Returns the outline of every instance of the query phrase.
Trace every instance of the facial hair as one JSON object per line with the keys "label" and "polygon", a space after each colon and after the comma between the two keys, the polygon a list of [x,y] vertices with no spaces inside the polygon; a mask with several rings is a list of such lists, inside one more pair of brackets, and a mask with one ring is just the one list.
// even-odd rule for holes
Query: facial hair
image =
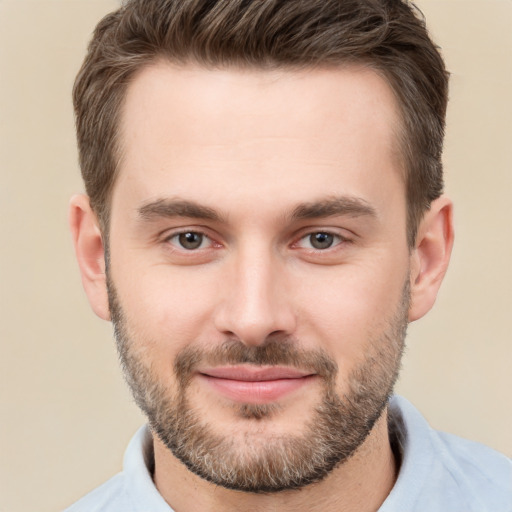
{"label": "facial hair", "polygon": [[[142,343],[129,330],[124,312],[112,280],[108,279],[109,304],[119,356],[126,380],[137,404],[147,417],[151,430],[188,469],[203,479],[225,488],[254,493],[269,493],[300,488],[323,479],[335,468],[347,461],[363,443],[386,408],[399,372],[407,325],[407,315],[410,302],[409,283],[407,279],[397,310],[382,333],[368,342],[362,362],[346,377],[347,391],[340,397],[336,391],[338,365],[324,350],[307,350],[300,348],[298,341],[286,336],[270,335],[262,345],[248,346],[236,339],[226,339],[223,344],[208,350],[190,344],[178,353],[174,362],[175,389],[168,389],[152,371],[151,362],[136,349]],[[246,364],[259,365],[284,365],[317,374],[322,381],[322,395],[301,432],[291,432],[284,435],[270,435],[253,428],[240,439],[218,433],[188,395],[191,380],[197,368],[205,363],[210,366]],[[278,404],[239,404],[232,407],[236,415],[248,422],[271,422],[273,416],[280,413]]]}

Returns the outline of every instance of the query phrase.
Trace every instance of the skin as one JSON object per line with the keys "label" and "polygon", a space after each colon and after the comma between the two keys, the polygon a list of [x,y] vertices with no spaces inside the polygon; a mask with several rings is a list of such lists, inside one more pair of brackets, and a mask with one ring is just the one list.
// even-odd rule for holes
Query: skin
{"label": "skin", "polygon": [[[304,349],[323,349],[340,367],[335,388],[341,397],[347,388],[347,374],[362,361],[369,344],[385,331],[400,302],[405,280],[410,280],[411,300],[409,322],[422,317],[432,306],[449,261],[453,239],[451,202],[443,196],[434,202],[420,224],[415,248],[407,247],[405,185],[396,146],[399,119],[393,94],[384,80],[371,70],[353,67],[299,71],[208,70],[192,64],[180,67],[159,61],[140,72],[129,87],[121,124],[123,155],[118,178],[113,190],[110,226],[110,272],[141,357],[149,360],[161,383],[171,389],[176,386],[171,366],[177,353],[190,343],[206,348],[221,344],[229,335],[248,345],[259,345],[276,333],[296,339]],[[219,510],[356,510],[360,512],[377,510],[393,487],[397,469],[390,447],[385,412],[354,456],[331,472],[326,479],[299,490],[268,494],[247,494],[214,486],[191,473],[155,438],[155,482],[161,494],[177,512]],[[239,440],[246,434],[265,436],[301,432],[321,392],[315,379],[277,400],[280,412],[264,423],[249,422],[235,415],[227,397],[199,377],[192,378],[189,395],[213,428]],[[104,249],[97,220],[85,195],[71,200],[70,223],[83,282],[93,310],[102,318],[110,320],[105,275]],[[201,232],[207,236],[199,249],[186,251],[175,234],[185,231]],[[301,207],[334,202],[340,207],[303,218],[294,214]],[[310,234],[320,232],[333,233],[333,245],[323,251],[312,248]],[[179,207],[184,201],[215,213],[212,218]],[[347,202],[365,207],[356,213],[346,208]]]}

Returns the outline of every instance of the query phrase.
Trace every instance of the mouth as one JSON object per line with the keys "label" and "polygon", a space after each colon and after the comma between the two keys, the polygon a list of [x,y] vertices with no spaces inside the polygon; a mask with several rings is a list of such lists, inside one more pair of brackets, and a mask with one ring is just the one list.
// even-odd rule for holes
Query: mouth
{"label": "mouth", "polygon": [[242,403],[261,404],[274,402],[298,390],[315,378],[315,374],[288,367],[270,366],[266,367],[250,365],[241,365],[239,366],[231,366],[207,368],[200,370],[198,375],[212,390],[233,401]]}

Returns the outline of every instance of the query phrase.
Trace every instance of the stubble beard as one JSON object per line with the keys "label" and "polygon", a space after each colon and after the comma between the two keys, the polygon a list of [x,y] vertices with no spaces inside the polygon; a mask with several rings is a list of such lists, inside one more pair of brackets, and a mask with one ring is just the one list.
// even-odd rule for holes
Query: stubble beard
{"label": "stubble beard", "polygon": [[[174,363],[176,389],[169,389],[161,383],[151,369],[151,362],[137,352],[138,341],[131,335],[113,283],[109,278],[108,283],[110,309],[119,356],[125,377],[137,404],[147,417],[151,430],[188,469],[203,479],[225,488],[254,493],[269,493],[300,488],[323,479],[335,468],[347,461],[363,443],[386,408],[399,372],[407,325],[407,316],[410,300],[408,279],[405,284],[400,304],[385,330],[378,338],[369,342],[362,363],[353,370],[347,379],[346,392],[341,398],[336,391],[337,363],[322,350],[306,350],[298,348],[296,340],[280,336],[271,336],[261,346],[247,346],[235,339],[228,339],[221,345],[209,351],[192,347],[188,347],[179,352]],[[188,397],[189,384],[198,366],[205,363],[211,365],[224,364],[286,365],[316,373],[322,381],[322,397],[300,433],[289,433],[285,435],[270,435],[263,429],[254,428],[256,424],[271,424],[273,416],[281,413],[278,404],[233,404],[233,411],[239,420],[250,422],[250,428],[238,437],[217,433],[207,419]]]}

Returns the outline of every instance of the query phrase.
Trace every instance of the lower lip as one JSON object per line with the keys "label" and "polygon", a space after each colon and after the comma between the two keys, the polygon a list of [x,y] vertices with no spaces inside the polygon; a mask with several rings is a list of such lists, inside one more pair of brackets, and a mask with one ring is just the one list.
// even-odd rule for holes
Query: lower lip
{"label": "lower lip", "polygon": [[293,378],[259,381],[245,381],[226,379],[214,377],[202,374],[201,377],[216,391],[227,398],[234,401],[246,403],[261,404],[273,402],[293,392],[298,390],[311,381],[314,377],[308,376],[297,378]]}

